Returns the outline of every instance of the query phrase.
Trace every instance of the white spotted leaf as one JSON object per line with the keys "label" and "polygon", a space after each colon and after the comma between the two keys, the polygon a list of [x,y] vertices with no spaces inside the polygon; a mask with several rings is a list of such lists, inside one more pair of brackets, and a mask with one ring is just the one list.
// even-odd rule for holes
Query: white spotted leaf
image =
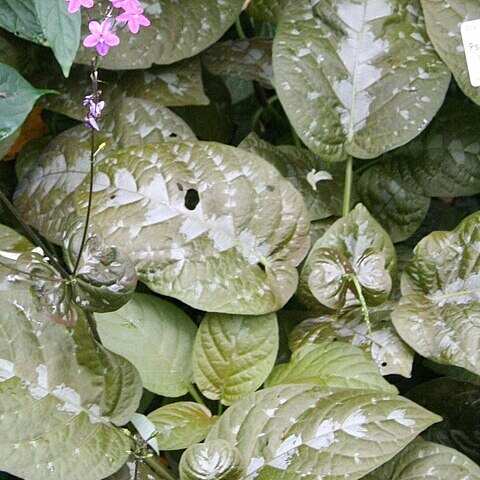
{"label": "white spotted leaf", "polygon": [[448,364],[462,367],[476,374],[480,374],[480,325],[479,321],[480,301],[480,215],[478,212],[466,218],[451,232],[434,232],[421,240],[415,248],[413,257],[409,262],[402,275],[401,282],[402,297],[392,314],[393,323],[400,336],[416,351],[423,356],[441,364]]}
{"label": "white spotted leaf", "polygon": [[287,4],[278,26],[273,48],[273,61],[275,81],[279,97],[292,124],[300,137],[312,151],[334,161],[344,161],[349,155],[360,158],[372,158],[408,142],[420,133],[434,117],[443,102],[450,80],[450,73],[437,55],[427,36],[419,2],[407,0],[392,2],[388,0],[330,0],[322,1],[298,0]]}
{"label": "white spotted leaf", "polygon": [[413,363],[414,351],[400,338],[391,321],[391,313],[395,305],[393,302],[387,302],[377,307],[369,307],[371,330],[370,335],[361,308],[356,308],[340,314],[338,318],[331,315],[324,315],[320,317],[306,319],[295,327],[291,332],[289,342],[290,349],[294,352],[305,345],[338,341],[349,342],[354,346],[359,347],[370,355],[375,362],[382,375],[388,375],[395,374],[410,377]]}
{"label": "white spotted leaf", "polygon": [[410,444],[396,456],[391,460],[363,478],[365,480],[423,480],[427,479],[444,480],[480,480],[480,467],[467,457],[458,451],[443,445],[424,441],[420,437]]}
{"label": "white spotted leaf", "polygon": [[[109,54],[101,59],[100,64],[102,68],[119,70],[128,69],[144,69],[156,64],[170,64],[193,56],[202,51],[217,41],[234,22],[240,13],[244,0],[161,0],[142,0],[142,6],[145,10],[145,15],[151,22],[150,27],[142,28],[137,35],[132,35],[127,29],[120,33],[120,45],[110,50]],[[81,47],[75,60],[80,63],[90,64],[91,58],[91,50]],[[88,33],[87,26],[87,19],[85,16],[82,34]]]}
{"label": "white spotted leaf", "polygon": [[326,388],[339,388],[372,390],[390,393],[398,393],[396,388],[383,379],[376,365],[369,355],[358,348],[343,342],[334,342],[328,343],[324,342],[304,346],[294,351],[288,364],[282,364],[275,367],[267,380],[265,386],[270,387],[285,384],[311,383]]}
{"label": "white spotted leaf", "polygon": [[239,400],[260,387],[268,376],[274,364],[278,350],[279,338],[277,319],[275,314],[252,316],[230,315],[207,313],[201,322],[195,342],[193,362],[194,379],[199,388],[207,398],[219,400],[227,406]]}
{"label": "white spotted leaf", "polygon": [[[75,309],[77,320],[74,326],[64,325],[56,318],[38,310],[32,299],[28,282],[19,280],[13,271],[2,264],[0,268],[0,325],[3,333],[0,342],[0,426],[2,433],[0,441],[0,469],[27,480],[46,480],[50,478],[96,480],[112,474],[126,462],[131,442],[120,427],[128,422],[138,406],[142,390],[140,379],[136,370],[128,361],[110,352],[96,342],[90,334],[85,316]],[[20,252],[29,245],[19,237],[7,245],[11,253]],[[0,239],[12,238],[12,231],[0,227]]]}
{"label": "white spotted leaf", "polygon": [[[136,267],[140,279],[156,292],[177,298],[198,309],[227,313],[260,314],[272,312],[283,306],[294,293],[298,279],[296,267],[304,258],[309,247],[307,211],[301,196],[274,168],[257,156],[236,148],[214,143],[166,142],[151,144],[147,142],[163,140],[152,127],[152,135],[132,137],[123,150],[117,150],[120,141],[107,132],[108,145],[96,158],[91,222],[107,244],[125,248]],[[41,156],[37,165],[21,180],[14,200],[22,215],[52,241],[59,243],[75,218],[84,218],[88,201],[89,144],[86,133],[71,129],[58,136]]]}
{"label": "white spotted leaf", "polygon": [[350,390],[331,390],[312,385],[283,385],[266,389],[252,394],[231,406],[216,423],[207,437],[206,443],[216,439],[223,439],[239,449],[248,466],[244,480],[276,480],[280,478],[299,478],[333,480],[345,479],[356,480],[387,461],[400,451],[423,430],[441,418],[406,399],[395,395],[354,389]]}
{"label": "white spotted leaf", "polygon": [[102,342],[106,347],[128,359],[138,370],[145,388],[160,395],[171,397],[178,397],[187,393],[192,380],[191,358],[194,340],[197,329],[194,323],[181,309],[166,301],[149,295],[137,293],[129,303],[117,311],[103,314],[96,314],[97,326]]}

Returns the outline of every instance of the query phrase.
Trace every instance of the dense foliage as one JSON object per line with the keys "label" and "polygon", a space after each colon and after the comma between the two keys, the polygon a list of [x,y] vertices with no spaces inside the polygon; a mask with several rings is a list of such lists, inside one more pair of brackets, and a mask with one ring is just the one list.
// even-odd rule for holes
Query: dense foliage
{"label": "dense foliage", "polygon": [[478,0],[141,0],[0,0],[0,211],[0,472],[0,478],[34,480],[340,480],[480,479],[480,89],[470,83],[460,31],[461,23],[480,18]]}

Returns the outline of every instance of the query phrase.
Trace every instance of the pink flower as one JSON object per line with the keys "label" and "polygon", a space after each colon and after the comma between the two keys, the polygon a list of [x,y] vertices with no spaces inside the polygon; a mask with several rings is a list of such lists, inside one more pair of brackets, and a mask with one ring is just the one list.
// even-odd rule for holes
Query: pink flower
{"label": "pink flower", "polygon": [[118,36],[112,32],[112,24],[110,20],[106,19],[101,24],[96,21],[89,21],[89,29],[91,34],[84,39],[83,44],[86,48],[91,48],[95,47],[99,55],[104,56],[108,53],[110,47],[116,46],[121,42]]}
{"label": "pink flower", "polygon": [[140,26],[144,26],[146,27],[150,25],[150,20],[143,15],[144,10],[140,8],[127,9],[115,19],[118,22],[127,22],[130,32],[134,34],[138,33]]}
{"label": "pink flower", "polygon": [[115,8],[122,8],[125,10],[129,10],[133,9],[140,8],[140,4],[139,0],[110,0],[110,1]]}
{"label": "pink flower", "polygon": [[70,13],[74,13],[78,11],[81,7],[82,6],[86,8],[92,8],[94,4],[94,0],[67,0],[65,1],[69,2],[68,7],[68,12]]}

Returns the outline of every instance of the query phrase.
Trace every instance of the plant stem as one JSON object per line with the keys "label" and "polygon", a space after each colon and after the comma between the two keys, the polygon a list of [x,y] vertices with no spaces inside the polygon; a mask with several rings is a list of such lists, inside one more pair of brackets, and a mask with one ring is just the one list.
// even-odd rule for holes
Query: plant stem
{"label": "plant stem", "polygon": [[221,401],[221,400],[218,401],[217,414],[219,416],[221,416],[223,412],[223,405]]}
{"label": "plant stem", "polygon": [[205,406],[205,403],[199,393],[196,389],[194,385],[194,384],[191,383],[187,385],[188,390],[191,396],[199,403]]}
{"label": "plant stem", "polygon": [[240,17],[239,15],[235,21],[235,26],[237,34],[240,39],[246,39],[247,37],[244,31],[241,22]]}
{"label": "plant stem", "polygon": [[371,325],[368,308],[366,302],[365,298],[362,291],[362,287],[356,275],[351,273],[350,277],[355,287],[361,306],[365,321],[367,325],[368,331],[368,335],[371,335],[372,331],[371,330]]}
{"label": "plant stem", "polygon": [[96,322],[94,317],[92,313],[88,312],[85,312],[87,319],[88,324],[91,331],[92,335],[97,342],[102,345],[102,344],[98,331]]}
{"label": "plant stem", "polygon": [[165,467],[151,457],[148,457],[143,459],[143,460],[157,475],[166,480],[177,480],[176,478],[171,475]]}
{"label": "plant stem", "polygon": [[353,176],[353,157],[349,156],[346,163],[345,181],[343,202],[343,206],[342,215],[345,216],[350,212],[351,197]]}
{"label": "plant stem", "polygon": [[0,200],[6,207],[23,228],[28,236],[29,236],[31,241],[42,249],[45,255],[48,257],[52,264],[57,270],[65,279],[69,279],[70,275],[57,260],[54,255],[48,248],[43,241],[27,223],[23,219],[18,213],[13,205],[0,189]]}
{"label": "plant stem", "polygon": [[[89,183],[89,191],[87,209],[83,234],[78,254],[73,272],[73,276],[76,277],[87,238],[90,219],[93,196],[93,177],[94,171],[95,149],[95,131],[91,128],[90,137],[90,160]],[[97,62],[96,57],[92,59],[91,66],[91,77],[93,96],[95,104],[97,104],[99,100],[98,83],[98,77]]]}

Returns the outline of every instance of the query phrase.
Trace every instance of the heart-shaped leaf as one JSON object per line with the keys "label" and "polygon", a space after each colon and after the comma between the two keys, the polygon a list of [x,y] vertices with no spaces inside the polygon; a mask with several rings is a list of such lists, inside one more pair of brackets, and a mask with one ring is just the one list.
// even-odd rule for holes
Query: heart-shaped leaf
{"label": "heart-shaped leaf", "polygon": [[450,74],[434,50],[427,36],[419,3],[405,0],[394,2],[387,0],[342,0],[315,2],[308,0],[287,3],[276,33],[273,50],[274,73],[278,94],[288,116],[299,136],[312,151],[334,161],[345,160],[348,155],[363,158],[372,158],[410,141],[424,129],[435,115],[443,102],[450,80]]}
{"label": "heart-shaped leaf", "polygon": [[[0,426],[2,433],[0,441],[0,469],[29,480],[39,480],[55,478],[97,480],[115,472],[127,459],[131,441],[117,425],[123,425],[129,421],[138,405],[142,389],[137,372],[129,362],[98,345],[90,334],[85,317],[80,311],[76,312],[77,322],[73,328],[56,322],[55,318],[38,311],[33,303],[27,283],[20,280],[6,266],[0,266],[0,321],[3,334],[0,343]],[[10,251],[24,250],[24,242],[10,244]],[[1,238],[11,236],[11,231],[2,229]],[[15,339],[15,349],[11,344],[11,339]]]}
{"label": "heart-shaped leaf", "polygon": [[457,365],[480,375],[480,325],[478,321],[478,314],[480,307],[480,253],[478,248],[480,236],[480,212],[466,218],[452,232],[434,232],[423,239],[415,248],[413,257],[407,266],[402,276],[401,285],[402,297],[392,314],[393,323],[401,337],[418,353],[439,363]]}
{"label": "heart-shaped leaf", "polygon": [[259,388],[268,376],[274,364],[278,348],[278,328],[276,315],[272,314],[260,316],[225,315],[208,313],[201,322],[195,342],[193,365],[195,382],[206,397],[215,400],[219,400],[225,405],[230,405]]}
{"label": "heart-shaped leaf", "polygon": [[422,480],[428,478],[439,480],[480,480],[480,467],[473,462],[467,457],[454,449],[441,445],[424,441],[420,439],[416,439],[394,458],[363,478],[366,480]]}
{"label": "heart-shaped leaf", "polygon": [[[195,55],[217,41],[234,22],[240,13],[244,0],[173,0],[162,0],[161,4],[156,0],[142,0],[142,6],[145,10],[145,16],[152,22],[149,27],[141,29],[137,35],[132,35],[127,31],[120,32],[120,45],[110,50],[109,54],[101,59],[100,64],[102,68],[119,70],[130,69],[144,69],[149,67],[153,64],[170,64]],[[89,64],[91,60],[91,53],[89,49],[83,48],[78,51],[76,62]],[[87,25],[88,20],[85,16],[82,34],[88,34]]]}
{"label": "heart-shaped leaf", "polygon": [[245,470],[243,459],[238,449],[233,445],[221,439],[217,439],[201,444],[193,445],[186,450],[182,456],[180,463],[180,480],[240,480],[244,478]]}
{"label": "heart-shaped leaf", "polygon": [[336,221],[314,245],[304,265],[297,294],[303,303],[313,309],[319,309],[319,303],[331,309],[340,309],[346,306],[358,305],[358,290],[354,278],[360,285],[365,299],[369,305],[377,305],[387,299],[391,288],[391,277],[396,274],[396,254],[392,243],[387,234],[373,218],[362,204],[358,204],[348,215]]}
{"label": "heart-shaped leaf", "polygon": [[307,319],[294,328],[291,334],[289,343],[291,351],[296,351],[305,345],[323,343],[323,342],[346,341],[370,354],[382,375],[396,374],[410,377],[412,368],[414,352],[409,346],[404,343],[397,333],[391,322],[391,313],[395,305],[393,302],[387,302],[377,307],[369,307],[371,330],[370,335],[361,308],[354,309],[342,314],[339,318],[326,315],[316,318]]}
{"label": "heart-shaped leaf", "polygon": [[294,351],[289,363],[276,366],[270,375],[266,383],[266,387],[292,383],[311,383],[327,388],[339,388],[373,390],[389,393],[398,393],[396,388],[383,379],[377,367],[369,355],[361,350],[346,343],[341,342],[323,343],[311,345],[306,345]]}
{"label": "heart-shaped leaf", "polygon": [[458,84],[465,94],[471,98],[475,103],[480,104],[480,93],[479,89],[472,86],[470,82],[461,35],[460,28],[461,23],[467,21],[476,20],[480,18],[480,6],[476,0],[421,0],[428,34],[438,54],[449,68]]}
{"label": "heart-shaped leaf", "polygon": [[[107,148],[97,156],[92,209],[92,217],[95,229],[104,236],[105,243],[127,249],[141,280],[157,292],[178,298],[199,309],[229,313],[260,314],[278,310],[292,296],[297,284],[296,266],[303,260],[309,245],[307,212],[301,196],[275,169],[258,157],[242,150],[217,144],[197,142],[153,144],[112,151]],[[21,179],[16,195],[16,205],[24,216],[53,241],[60,241],[59,234],[69,228],[67,212],[84,218],[88,197],[89,146],[87,140],[71,145],[78,132],[65,132],[56,139],[42,156],[38,166]]]}
{"label": "heart-shaped leaf", "polygon": [[97,326],[103,345],[126,358],[136,366],[141,376],[144,387],[157,394],[170,397],[178,397],[187,393],[192,380],[191,358],[196,329],[195,324],[182,310],[168,302],[152,296],[143,294],[135,294],[129,303],[116,312],[94,315],[98,322]]}
{"label": "heart-shaped leaf", "polygon": [[480,399],[480,386],[450,378],[443,377],[418,385],[408,392],[408,397],[419,404],[443,417],[442,422],[428,428],[423,434],[424,439],[455,448],[471,458],[475,462],[480,463],[480,413],[478,406]]}
{"label": "heart-shaped leaf", "polygon": [[235,76],[246,80],[257,81],[267,88],[272,88],[273,78],[272,55],[272,44],[271,40],[260,38],[250,38],[233,40],[217,43],[205,51],[201,56],[202,62],[209,71],[215,75],[228,76]]}
{"label": "heart-shaped leaf", "polygon": [[200,404],[192,402],[177,402],[166,405],[155,410],[148,415],[148,419],[153,423],[157,432],[155,438],[161,451],[185,449],[194,444],[203,441],[218,417],[212,417],[210,410],[206,407]]}
{"label": "heart-shaped leaf", "polygon": [[51,90],[41,90],[35,88],[29,83],[13,68],[0,62],[0,141],[14,134],[24,121],[32,109],[37,99],[46,94],[51,93],[55,93]]}
{"label": "heart-shaped leaf", "polygon": [[314,385],[290,385],[270,388],[252,394],[231,406],[216,423],[207,437],[207,443],[215,439],[223,439],[239,449],[248,465],[245,480],[260,478],[264,480],[274,480],[280,478],[322,478],[326,480],[345,479],[355,480],[384,463],[405,447],[419,432],[440,419],[436,416],[404,398],[379,392],[356,390],[328,390]]}

